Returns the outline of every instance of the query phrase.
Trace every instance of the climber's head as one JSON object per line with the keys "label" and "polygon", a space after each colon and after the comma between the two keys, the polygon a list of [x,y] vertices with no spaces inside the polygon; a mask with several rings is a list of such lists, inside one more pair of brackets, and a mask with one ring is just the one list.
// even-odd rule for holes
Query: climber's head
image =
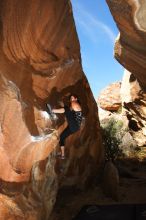
{"label": "climber's head", "polygon": [[70,102],[79,101],[78,98],[78,96],[74,94],[70,94],[69,99]]}

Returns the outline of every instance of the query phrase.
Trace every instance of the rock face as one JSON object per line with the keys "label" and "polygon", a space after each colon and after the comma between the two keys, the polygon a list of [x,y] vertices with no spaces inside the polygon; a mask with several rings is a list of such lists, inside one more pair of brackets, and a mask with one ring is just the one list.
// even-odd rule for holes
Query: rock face
{"label": "rock face", "polygon": [[106,162],[103,173],[103,190],[106,195],[114,199],[114,200],[118,200],[119,196],[119,176],[118,171],[115,165],[110,161],[109,161],[107,162]]}
{"label": "rock face", "polygon": [[[51,1],[30,0],[29,3],[24,0],[19,1],[15,0],[1,0],[0,5],[0,102],[1,106],[0,117],[0,158],[1,162],[0,171],[0,189],[2,194],[0,196],[0,204],[1,208],[0,219],[23,219],[32,220],[48,219],[56,199],[58,187],[64,185],[73,185],[82,186],[86,184],[97,172],[103,158],[103,153],[98,118],[97,108],[87,81],[82,71],[80,60],[80,49],[73,19],[70,1]],[[66,145],[66,150],[68,158],[64,165],[64,175],[62,179],[58,171],[62,165],[60,161],[56,161],[55,154],[58,143],[60,133],[66,125],[63,116],[56,116],[56,120],[52,121],[46,110],[46,103],[48,102],[54,107],[59,107],[59,101],[66,103],[68,94],[74,92],[79,95],[85,118],[85,123],[81,130],[68,138]]]}
{"label": "rock face", "polygon": [[146,135],[145,127],[146,113],[146,46],[145,48],[146,40],[146,27],[145,23],[146,15],[146,2],[142,0],[138,1],[120,0],[107,0],[108,5],[120,31],[120,34],[117,39],[115,45],[115,57],[130,73],[126,72],[122,84],[122,100],[124,107],[126,110],[129,121],[129,127],[134,131],[133,134],[139,146],[146,144],[145,134]]}
{"label": "rock face", "polygon": [[121,84],[120,82],[115,82],[117,83],[113,83],[108,86],[102,91],[101,92],[97,101],[100,107],[105,110],[110,111],[117,111],[121,106],[121,98],[120,94]]}
{"label": "rock face", "polygon": [[138,80],[144,89],[145,88],[146,88],[146,49],[145,44],[146,46],[146,25],[145,21],[146,17],[146,2],[143,0],[138,1],[132,0],[131,1],[127,0],[106,0],[108,4],[112,14],[115,20],[120,31],[120,35],[117,39],[115,46],[115,56],[118,61],[128,70],[133,73]]}
{"label": "rock face", "polygon": [[[120,31],[120,33],[116,41],[115,48],[115,58],[129,71],[125,71],[122,83],[121,90],[122,106],[123,106],[121,115],[122,119],[124,117],[128,118],[128,122],[125,118],[124,123],[126,120],[131,132],[126,132],[122,139],[123,143],[122,144],[126,146],[125,151],[129,161],[129,159],[132,144],[133,147],[138,145],[141,146],[146,145],[146,134],[145,130],[146,126],[146,67],[146,21],[146,1],[142,0],[137,1],[135,0],[106,0],[117,25]],[[142,152],[145,158],[145,147],[141,147],[144,148]],[[140,155],[139,159],[142,159],[142,155]],[[134,159],[136,156],[134,152]],[[129,144],[129,149],[127,147]],[[134,143],[136,140],[136,144]]]}
{"label": "rock face", "polygon": [[129,127],[134,138],[138,145],[138,146],[142,146],[146,144],[146,95],[139,83],[134,76],[134,75],[129,72],[130,71],[125,70],[125,72],[123,78],[121,89],[121,94],[123,109],[123,114],[127,116],[129,123]]}

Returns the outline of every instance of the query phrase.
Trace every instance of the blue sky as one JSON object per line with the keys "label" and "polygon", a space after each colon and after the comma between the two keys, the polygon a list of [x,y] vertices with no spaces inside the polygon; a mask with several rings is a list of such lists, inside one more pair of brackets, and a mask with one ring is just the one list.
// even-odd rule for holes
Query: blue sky
{"label": "blue sky", "polygon": [[86,75],[93,93],[94,97],[97,98],[101,90],[111,83],[117,81],[121,81],[123,73],[123,67],[115,60],[113,55],[114,51],[114,41],[118,34],[118,30],[112,16],[111,15],[108,7],[105,0],[71,0],[73,9],[74,17],[76,25],[78,36],[80,41],[82,61],[83,69]]}

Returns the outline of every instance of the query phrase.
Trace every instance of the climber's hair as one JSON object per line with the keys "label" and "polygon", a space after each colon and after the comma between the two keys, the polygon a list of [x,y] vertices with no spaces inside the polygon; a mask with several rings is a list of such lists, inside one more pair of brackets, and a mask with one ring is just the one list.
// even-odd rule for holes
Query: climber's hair
{"label": "climber's hair", "polygon": [[69,100],[69,102],[72,96],[76,98],[79,104],[80,104],[80,102],[79,98],[76,94],[72,93],[71,93],[68,98]]}

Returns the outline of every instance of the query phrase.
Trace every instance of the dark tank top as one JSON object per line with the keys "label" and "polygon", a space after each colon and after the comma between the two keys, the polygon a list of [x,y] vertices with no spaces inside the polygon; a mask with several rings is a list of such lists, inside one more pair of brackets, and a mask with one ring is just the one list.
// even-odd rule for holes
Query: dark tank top
{"label": "dark tank top", "polygon": [[82,120],[82,111],[76,111],[72,110],[74,114],[75,119],[79,127],[80,127]]}
{"label": "dark tank top", "polygon": [[79,130],[82,120],[82,111],[78,111],[70,110],[71,109],[67,106],[65,106],[65,114],[67,119],[68,125],[72,131],[74,131]]}

